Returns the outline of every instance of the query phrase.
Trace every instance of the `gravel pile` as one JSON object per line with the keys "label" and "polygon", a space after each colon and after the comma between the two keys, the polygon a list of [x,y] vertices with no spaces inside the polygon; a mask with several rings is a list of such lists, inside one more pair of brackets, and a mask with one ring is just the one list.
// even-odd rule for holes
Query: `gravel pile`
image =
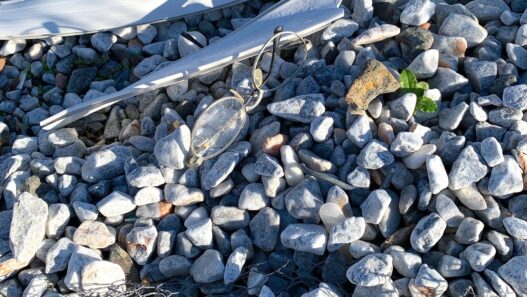
{"label": "gravel pile", "polygon": [[[301,67],[300,74],[274,93],[266,92],[259,108],[252,112],[239,140],[225,152],[195,168],[185,168],[193,124],[205,108],[234,89],[246,93],[251,87],[251,59],[190,80],[138,96],[58,130],[42,131],[38,122],[64,109],[119,90],[166,63],[198,50],[197,46],[180,34],[187,31],[202,45],[213,43],[273,4],[256,1],[179,20],[74,37],[5,41],[0,49],[0,296],[115,296],[140,284],[171,284],[166,290],[188,296],[412,296],[527,296],[527,0],[426,0],[344,1],[345,17],[309,38],[314,46],[282,51],[271,74],[270,87],[278,85]],[[430,87],[421,94],[401,90],[400,75],[405,68]],[[313,175],[312,170],[353,186],[350,191]],[[421,111],[422,95],[437,103],[437,111]],[[260,67],[269,72],[271,54],[266,54]]]}

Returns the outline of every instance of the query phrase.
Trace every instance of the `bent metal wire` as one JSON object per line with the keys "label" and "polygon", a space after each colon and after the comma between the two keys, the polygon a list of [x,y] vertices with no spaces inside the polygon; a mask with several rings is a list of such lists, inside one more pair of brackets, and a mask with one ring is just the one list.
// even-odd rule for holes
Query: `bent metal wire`
{"label": "bent metal wire", "polygon": [[[204,161],[215,157],[229,148],[237,139],[245,124],[248,117],[247,113],[257,107],[261,102],[265,85],[269,79],[274,66],[274,58],[278,51],[280,39],[283,35],[293,35],[300,41],[306,49],[304,52],[303,62],[307,57],[307,50],[311,45],[309,41],[298,34],[290,31],[283,31],[283,27],[277,27],[273,35],[262,47],[255,59],[252,70],[252,83],[255,90],[251,95],[244,97],[235,91],[231,89],[232,96],[228,96],[220,99],[209,106],[198,118],[192,129],[191,138],[191,143],[189,155],[186,161],[187,166],[192,167],[198,166]],[[269,71],[264,79],[262,70],[257,67],[265,51],[273,44],[271,63]],[[266,91],[271,92],[280,88],[292,78],[296,76],[302,67],[298,67],[294,74],[290,77],[286,79],[279,85]]]}

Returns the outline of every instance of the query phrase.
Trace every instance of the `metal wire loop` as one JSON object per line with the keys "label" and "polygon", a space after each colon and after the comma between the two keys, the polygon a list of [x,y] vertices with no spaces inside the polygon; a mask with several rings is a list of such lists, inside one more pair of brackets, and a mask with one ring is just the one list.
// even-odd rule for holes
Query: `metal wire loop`
{"label": "metal wire loop", "polygon": [[[281,27],[277,27],[275,30],[274,35],[263,45],[258,54],[253,65],[252,73],[253,85],[256,90],[260,92],[269,78],[272,72],[274,65],[274,56],[278,50],[279,45],[281,37],[285,35],[292,35],[302,42],[306,49],[304,52],[303,63],[307,58],[307,53],[310,42],[295,32],[289,31],[283,31]],[[258,70],[258,65],[264,53],[271,43],[273,43],[273,49],[270,70],[265,79],[259,84],[256,80],[256,73]],[[271,92],[276,90],[280,88],[291,79],[295,77],[300,71],[302,67],[298,67],[295,72],[292,76],[287,78],[279,85],[271,89],[265,91]]]}

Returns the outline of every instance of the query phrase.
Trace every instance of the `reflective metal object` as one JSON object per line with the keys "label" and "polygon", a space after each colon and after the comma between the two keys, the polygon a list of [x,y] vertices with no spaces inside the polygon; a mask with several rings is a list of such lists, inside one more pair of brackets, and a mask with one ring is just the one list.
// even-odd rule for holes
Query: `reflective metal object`
{"label": "reflective metal object", "polygon": [[[269,77],[263,78],[263,72],[257,66],[266,48],[273,42],[273,48],[272,57],[278,52],[279,41],[282,36],[289,35],[294,35],[307,47],[310,43],[295,32],[286,32],[280,31],[282,27],[276,27],[280,30],[275,30],[275,35],[268,40],[262,47],[254,63],[252,74],[252,80],[254,91],[252,95],[246,98],[231,89],[233,96],[228,96],[220,99],[209,106],[199,117],[193,127],[191,137],[190,153],[186,163],[190,167],[198,166],[205,160],[213,158],[226,150],[229,146],[233,144],[238,137],[244,126],[248,117],[247,113],[258,106],[262,99],[263,95],[263,89]],[[272,91],[278,89],[299,73],[301,67],[298,67],[296,72],[289,78],[285,80],[278,86],[266,91]],[[271,73],[274,66],[274,57],[271,63],[269,73]],[[305,53],[304,61],[307,55],[307,52]]]}

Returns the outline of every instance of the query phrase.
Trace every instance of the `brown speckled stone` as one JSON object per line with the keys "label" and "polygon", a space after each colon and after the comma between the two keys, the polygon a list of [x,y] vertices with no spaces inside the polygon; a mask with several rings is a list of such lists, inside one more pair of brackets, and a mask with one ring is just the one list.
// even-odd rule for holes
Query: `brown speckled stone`
{"label": "brown speckled stone", "polygon": [[361,114],[365,111],[372,100],[379,95],[394,92],[399,89],[400,85],[396,78],[391,73],[382,63],[376,60],[368,61],[365,69],[361,76],[354,81],[349,90],[346,96],[346,101],[350,104],[351,112],[354,114]]}

